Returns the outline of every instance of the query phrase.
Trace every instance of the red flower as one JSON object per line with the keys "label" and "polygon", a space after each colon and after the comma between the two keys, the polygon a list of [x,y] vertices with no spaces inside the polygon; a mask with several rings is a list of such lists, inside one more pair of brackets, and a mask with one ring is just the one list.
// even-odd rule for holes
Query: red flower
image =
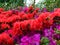
{"label": "red flower", "polygon": [[0,8],[0,12],[3,12],[5,10],[2,8]]}
{"label": "red flower", "polygon": [[26,28],[26,24],[24,22],[24,21],[19,24],[22,26],[20,26],[22,30],[25,30]]}
{"label": "red flower", "polygon": [[10,26],[7,24],[1,24],[1,29],[6,29],[6,28],[10,29]]}
{"label": "red flower", "polygon": [[12,33],[13,36],[20,35],[22,34],[22,30],[20,28],[20,22],[17,22],[13,24],[13,28]]}
{"label": "red flower", "polygon": [[27,14],[27,18],[30,19],[32,19],[34,15],[32,14]]}
{"label": "red flower", "polygon": [[42,27],[42,23],[37,20],[31,20],[30,25],[30,30],[40,30]]}
{"label": "red flower", "polygon": [[13,40],[7,33],[4,33],[0,34],[0,45],[14,45]]}
{"label": "red flower", "polygon": [[20,28],[20,22],[15,22],[13,25],[13,30],[19,30]]}
{"label": "red flower", "polygon": [[31,20],[30,25],[30,30],[36,30],[36,28],[34,20]]}
{"label": "red flower", "polygon": [[16,30],[12,30],[12,37],[17,36],[19,36],[23,34],[22,30],[18,30],[20,29]]}
{"label": "red flower", "polygon": [[31,6],[29,7],[27,12],[29,13],[33,10],[34,10],[33,6]]}

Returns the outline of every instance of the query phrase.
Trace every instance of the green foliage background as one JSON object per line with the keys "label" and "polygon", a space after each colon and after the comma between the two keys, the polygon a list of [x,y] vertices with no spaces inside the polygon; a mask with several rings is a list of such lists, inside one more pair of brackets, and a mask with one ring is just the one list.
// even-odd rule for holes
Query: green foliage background
{"label": "green foliage background", "polygon": [[7,10],[10,9],[11,9],[15,8],[19,6],[23,6],[24,4],[24,0],[0,0],[0,7],[1,7]]}
{"label": "green foliage background", "polygon": [[47,10],[51,11],[55,8],[60,8],[60,0],[44,0],[44,1],[40,3],[40,0],[39,2],[36,6],[42,9],[42,8],[46,7],[44,8],[47,8]]}

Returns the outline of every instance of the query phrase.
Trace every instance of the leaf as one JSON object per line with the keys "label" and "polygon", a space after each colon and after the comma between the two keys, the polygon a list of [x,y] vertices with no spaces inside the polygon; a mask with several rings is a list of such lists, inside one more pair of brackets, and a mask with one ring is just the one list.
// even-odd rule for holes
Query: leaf
{"label": "leaf", "polygon": [[42,37],[41,42],[42,45],[48,45],[49,43],[49,39],[46,37]]}

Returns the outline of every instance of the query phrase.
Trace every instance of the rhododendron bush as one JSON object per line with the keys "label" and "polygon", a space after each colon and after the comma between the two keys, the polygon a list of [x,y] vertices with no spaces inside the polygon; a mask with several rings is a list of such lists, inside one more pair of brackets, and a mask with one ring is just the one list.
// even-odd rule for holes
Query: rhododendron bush
{"label": "rhododendron bush", "polygon": [[34,9],[33,7],[26,8],[28,7],[22,8],[20,6],[20,9],[16,9],[5,11],[4,9],[0,8],[0,45],[60,45],[60,8],[55,9],[53,12],[48,12],[47,10],[43,10],[43,11],[38,8]]}

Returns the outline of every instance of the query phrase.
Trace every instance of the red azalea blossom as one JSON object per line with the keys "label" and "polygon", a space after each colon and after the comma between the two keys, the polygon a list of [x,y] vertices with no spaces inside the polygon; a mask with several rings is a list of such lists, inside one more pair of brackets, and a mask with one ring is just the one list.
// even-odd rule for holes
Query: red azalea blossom
{"label": "red azalea blossom", "polygon": [[0,35],[0,45],[14,45],[13,40],[14,39],[10,38],[10,37],[7,33],[3,33],[1,34]]}
{"label": "red azalea blossom", "polygon": [[8,28],[9,30],[10,26],[7,24],[1,24],[1,29],[4,29]]}
{"label": "red azalea blossom", "polygon": [[0,12],[3,12],[5,10],[2,8],[0,8]]}

